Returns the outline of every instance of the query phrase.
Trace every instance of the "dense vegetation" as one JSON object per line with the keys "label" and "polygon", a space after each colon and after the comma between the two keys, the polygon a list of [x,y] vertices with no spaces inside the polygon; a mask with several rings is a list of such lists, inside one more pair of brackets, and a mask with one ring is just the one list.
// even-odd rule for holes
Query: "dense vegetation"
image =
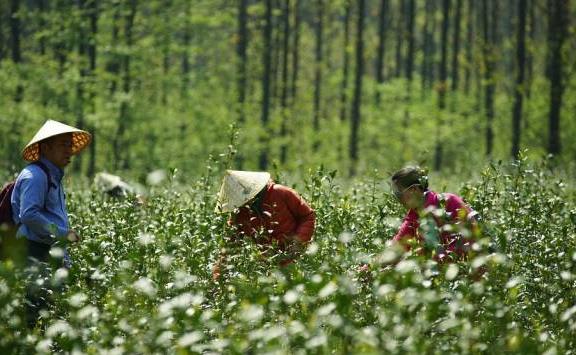
{"label": "dense vegetation", "polygon": [[[394,232],[402,212],[378,174],[343,189],[338,176],[322,170],[314,171],[298,187],[318,212],[318,227],[313,242],[296,265],[280,270],[262,259],[251,242],[238,251],[224,279],[217,283],[211,280],[210,267],[228,229],[224,216],[213,215],[213,193],[220,180],[217,165],[194,185],[181,186],[177,177],[153,189],[145,206],[104,198],[98,192],[77,187],[70,192],[70,213],[74,225],[84,236],[83,242],[70,248],[75,263],[69,273],[61,269],[53,274],[50,283],[66,282],[67,288],[54,294],[54,307],[42,322],[45,331],[24,331],[22,314],[23,290],[22,271],[10,264],[0,264],[0,349],[21,353],[82,350],[91,353],[212,352],[329,351],[359,353],[378,353],[383,349],[391,353],[479,353],[567,353],[576,347],[573,335],[576,325],[575,284],[576,276],[576,205],[574,191],[552,173],[547,161],[536,164],[522,160],[510,165],[493,165],[485,168],[479,180],[460,185],[460,192],[481,215],[484,239],[480,244],[484,249],[468,262],[439,266],[424,257],[411,255],[395,266],[380,269],[373,260],[384,261],[392,257],[383,245]],[[357,266],[372,259],[372,276],[358,274]],[[489,270],[477,283],[468,275],[481,266]]]}
{"label": "dense vegetation", "polygon": [[95,136],[94,149],[83,156],[75,169],[90,176],[101,169],[141,177],[155,168],[174,168],[199,177],[208,154],[220,154],[230,143],[232,125],[238,129],[236,168],[265,169],[275,166],[301,174],[320,165],[343,172],[355,171],[360,175],[373,169],[396,169],[407,161],[424,161],[436,170],[452,171],[480,165],[487,159],[507,159],[526,147],[534,157],[551,153],[570,163],[576,154],[574,110],[576,106],[573,58],[576,53],[573,2],[534,0],[499,1],[447,0],[314,1],[292,0],[186,0],[152,1],[124,0],[35,1],[12,0],[0,2],[0,99],[1,169],[18,170],[22,164],[18,153],[47,117],[89,129]]}
{"label": "dense vegetation", "polygon": [[[22,168],[21,150],[47,117],[89,130],[95,139],[67,171],[66,186],[71,224],[85,239],[70,249],[74,262],[71,270],[57,269],[45,282],[54,286],[53,307],[32,332],[24,327],[23,308],[26,273],[15,262],[0,262],[0,353],[66,352],[109,353],[291,352],[380,353],[574,353],[576,324],[576,196],[574,187],[576,144],[575,10],[573,0],[333,0],[76,0],[0,0],[0,183]],[[220,283],[211,280],[210,268],[230,231],[224,216],[213,213],[217,188],[225,168],[270,171],[278,182],[295,186],[318,212],[315,238],[297,263],[281,270],[261,257],[252,242],[239,249]],[[398,256],[385,247],[404,213],[387,188],[390,172],[412,160],[431,168],[432,189],[459,192],[481,216],[482,236],[470,261],[440,266],[423,256],[410,255],[394,266],[378,265]],[[144,184],[150,170],[170,171],[167,182],[150,184],[145,205],[106,197],[86,180],[102,169]],[[372,264],[371,274],[357,273],[363,262]],[[477,282],[478,269],[488,271]]]}

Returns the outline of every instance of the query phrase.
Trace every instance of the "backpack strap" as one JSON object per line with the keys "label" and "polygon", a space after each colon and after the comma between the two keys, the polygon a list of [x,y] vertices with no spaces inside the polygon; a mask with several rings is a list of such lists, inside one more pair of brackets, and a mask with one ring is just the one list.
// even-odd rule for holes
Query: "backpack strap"
{"label": "backpack strap", "polygon": [[[40,161],[36,161],[36,162],[31,163],[37,166],[46,174],[47,180],[47,189],[46,194],[47,196],[49,192],[51,187],[57,188],[56,187],[56,185],[52,182],[51,175],[48,168],[45,164]],[[44,206],[45,211],[46,209],[46,199],[45,197]]]}

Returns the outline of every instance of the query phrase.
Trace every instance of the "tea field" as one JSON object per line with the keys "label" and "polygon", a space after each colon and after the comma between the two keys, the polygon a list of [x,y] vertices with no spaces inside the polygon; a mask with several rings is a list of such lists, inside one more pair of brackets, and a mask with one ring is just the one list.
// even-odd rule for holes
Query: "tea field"
{"label": "tea field", "polygon": [[[230,232],[225,216],[214,214],[214,196],[221,177],[218,169],[209,169],[203,178],[193,183],[171,178],[166,184],[151,189],[144,206],[129,200],[113,200],[86,186],[71,186],[67,196],[71,222],[84,238],[82,242],[68,247],[74,263],[70,270],[58,269],[44,282],[53,288],[53,307],[44,314],[40,325],[32,331],[26,329],[23,314],[25,273],[12,262],[0,263],[0,352],[24,354],[54,352],[100,354],[144,353],[328,353],[341,354],[469,353],[568,354],[576,351],[576,197],[570,181],[562,181],[548,162],[521,160],[511,164],[493,164],[484,168],[479,178],[460,183],[458,192],[481,215],[482,237],[470,261],[440,266],[425,256],[405,255],[399,263],[382,266],[397,255],[385,244],[394,234],[404,212],[389,191],[384,177],[367,177],[347,185],[336,173],[317,169],[294,185],[317,211],[317,227],[313,241],[296,263],[281,269],[260,257],[258,249],[250,242],[236,249],[221,280],[212,281],[211,267]],[[370,274],[358,273],[358,265],[371,263]],[[479,269],[487,271],[479,278],[474,276]],[[432,181],[431,188],[441,188]]]}

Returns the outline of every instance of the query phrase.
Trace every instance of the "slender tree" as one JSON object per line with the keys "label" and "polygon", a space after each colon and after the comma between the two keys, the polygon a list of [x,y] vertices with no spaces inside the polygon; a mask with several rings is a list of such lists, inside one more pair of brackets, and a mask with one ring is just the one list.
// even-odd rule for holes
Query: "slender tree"
{"label": "slender tree", "polygon": [[525,82],[525,64],[526,60],[525,53],[526,16],[527,11],[526,6],[527,0],[518,0],[518,15],[517,38],[516,64],[517,70],[516,77],[514,102],[512,124],[512,147],[511,154],[516,160],[519,156],[520,149],[521,129],[522,111]]}
{"label": "slender tree", "polygon": [[[494,135],[493,129],[494,111],[494,101],[495,85],[493,76],[494,66],[494,37],[496,21],[492,18],[493,22],[489,20],[489,17],[493,17],[495,8],[495,3],[492,3],[489,7],[489,0],[482,0],[482,24],[484,41],[483,45],[483,49],[485,93],[484,99],[486,119],[486,155],[490,157],[492,154]],[[490,9],[492,9],[492,14],[490,13]]]}
{"label": "slender tree", "polygon": [[5,59],[6,55],[6,47],[5,49],[6,44],[6,40],[4,32],[4,25],[5,19],[4,10],[1,4],[0,6],[0,63]]}
{"label": "slender tree", "polygon": [[[384,63],[386,44],[387,25],[389,0],[381,0],[380,6],[378,26],[378,44],[377,55],[375,65],[376,81],[380,86],[384,81]],[[381,90],[378,88],[376,91],[376,102],[378,106],[381,101]],[[347,4],[347,11],[349,11],[349,4]],[[348,29],[348,25],[346,23],[346,33]]]}
{"label": "slender tree", "polygon": [[[531,94],[531,90],[533,78],[533,66],[534,61],[533,50],[529,48],[534,46],[536,42],[536,10],[535,0],[529,0],[527,4],[528,10],[527,30],[529,35],[528,44],[529,42],[531,47],[527,48],[526,57],[526,82],[525,87],[526,91],[525,96],[530,99]],[[526,125],[527,120],[523,121]]]}
{"label": "slender tree", "polygon": [[[120,168],[127,169],[129,168],[129,160],[122,156],[121,152],[127,150],[120,147],[124,144],[126,144],[125,137],[125,132],[130,126],[130,115],[128,102],[125,100],[120,103],[120,110],[119,121],[114,142],[115,166],[116,169]],[[133,48],[133,31],[134,21],[137,9],[137,0],[129,0],[128,5],[128,11],[126,12],[124,24],[124,43],[127,48]],[[132,88],[132,72],[131,68],[132,62],[132,57],[130,53],[123,53],[122,60],[123,71],[122,76],[122,90],[124,94],[128,95]]]}
{"label": "slender tree", "polygon": [[350,144],[349,155],[351,160],[350,171],[350,175],[352,176],[356,174],[356,168],[358,160],[358,150],[359,130],[361,118],[361,105],[362,87],[364,67],[364,29],[365,7],[365,0],[358,0],[357,4],[358,11],[357,28],[356,51],[356,67],[354,93],[352,105],[351,119]]}
{"label": "slender tree", "polygon": [[561,150],[560,123],[562,103],[565,86],[563,74],[563,56],[562,50],[567,37],[568,18],[569,10],[569,0],[548,0],[548,32],[548,59],[549,57],[548,69],[550,84],[550,99],[549,122],[548,153],[556,155],[560,154]]}
{"label": "slender tree", "polygon": [[404,0],[400,0],[397,2],[396,31],[395,56],[395,77],[400,77],[401,75],[404,61],[402,55],[402,47],[404,40],[404,31],[403,27],[405,12]]}
{"label": "slender tree", "polygon": [[453,39],[452,41],[453,45],[452,58],[452,74],[451,91],[457,91],[459,84],[459,66],[460,38],[462,15],[462,0],[456,0],[456,5],[455,10],[453,32]]}
{"label": "slender tree", "polygon": [[423,58],[421,64],[421,79],[422,95],[424,95],[431,87],[434,80],[434,71],[435,41],[434,36],[436,25],[435,15],[436,9],[434,0],[426,0],[425,7],[425,18],[423,26]]}
{"label": "slender tree", "polygon": [[248,58],[247,54],[248,38],[248,14],[247,10],[248,6],[248,0],[239,0],[238,3],[239,6],[238,11],[238,34],[237,32],[238,40],[236,50],[238,58],[238,75],[237,79],[238,101],[238,120],[240,125],[243,125],[246,119],[245,114],[245,107],[247,83],[247,66]]}
{"label": "slender tree", "polygon": [[340,118],[341,122],[345,122],[347,115],[348,86],[349,66],[350,59],[349,52],[349,46],[350,26],[351,8],[351,4],[349,0],[346,0],[344,7],[344,17],[343,21],[344,27],[343,59],[343,66],[341,86],[340,114]]}
{"label": "slender tree", "polygon": [[416,9],[415,0],[408,0],[407,4],[406,29],[406,34],[408,42],[407,47],[405,74],[409,87],[412,81],[413,76],[413,72],[415,51],[415,13]]}
{"label": "slender tree", "polygon": [[[20,7],[20,0],[11,0],[10,13],[10,22],[11,44],[12,59],[13,63],[17,66],[22,62],[21,45],[21,36]],[[23,98],[23,92],[24,90],[19,77],[14,98],[15,102],[21,102]]]}
{"label": "slender tree", "polygon": [[294,28],[293,35],[292,58],[292,75],[291,96],[294,103],[297,98],[298,83],[298,79],[300,60],[300,53],[299,55],[300,46],[299,42],[300,42],[301,12],[300,8],[301,0],[294,0]]}
{"label": "slender tree", "polygon": [[[84,129],[84,87],[88,70],[87,65],[88,65],[88,61],[86,57],[87,53],[88,36],[87,29],[87,18],[86,0],[77,0],[77,4],[80,17],[77,28],[78,40],[78,57],[81,59],[78,68],[79,79],[76,83],[76,105],[75,109],[76,117],[76,126],[80,129]],[[73,169],[76,173],[80,171],[82,163],[82,157],[78,156],[75,160],[73,165]]]}
{"label": "slender tree", "polygon": [[182,98],[187,99],[188,97],[188,91],[190,87],[190,74],[191,70],[190,59],[190,52],[192,31],[191,26],[190,20],[191,14],[191,7],[192,5],[190,1],[185,1],[185,18],[183,31],[182,46],[181,70],[182,74],[181,90],[181,94]]}
{"label": "slender tree", "polygon": [[435,149],[434,168],[437,172],[441,169],[443,156],[443,145],[440,138],[443,127],[442,111],[445,109],[446,105],[447,77],[447,58],[448,36],[450,5],[450,0],[443,0],[442,5],[442,19],[441,42],[441,57],[439,71],[438,95],[439,121],[437,125],[437,129]]}
{"label": "slender tree", "polygon": [[[313,128],[317,133],[320,129],[320,106],[322,83],[323,46],[324,38],[323,34],[324,28],[323,16],[324,10],[324,0],[316,0],[317,8],[317,15],[315,29],[316,36],[315,59],[315,68],[314,91],[313,124]],[[314,143],[315,149],[317,149],[317,142]]]}
{"label": "slender tree", "polygon": [[280,160],[283,165],[287,160],[288,146],[287,142],[288,132],[288,120],[289,112],[288,114],[289,82],[289,74],[288,70],[289,66],[289,54],[290,32],[290,16],[291,0],[284,0],[283,17],[283,29],[282,62],[282,89],[280,102],[282,113],[282,117],[281,130],[280,134],[282,138],[282,143],[280,151]]}
{"label": "slender tree", "polygon": [[[91,112],[93,115],[96,111],[95,99],[96,93],[94,86],[97,58],[97,44],[98,22],[98,4],[99,0],[88,0],[87,9],[87,14],[89,18],[90,38],[87,45],[87,51],[89,66],[88,76],[90,79],[91,86],[89,87],[88,98]],[[96,142],[95,138],[96,134],[96,128],[93,124],[90,128],[92,135],[92,140],[89,152],[89,161],[87,173],[88,176],[94,176],[96,169]]]}
{"label": "slender tree", "polygon": [[263,51],[263,64],[264,70],[262,78],[262,103],[261,124],[263,132],[263,136],[261,140],[261,149],[259,159],[259,168],[262,170],[266,170],[268,165],[268,156],[269,136],[268,127],[270,107],[270,90],[272,63],[272,6],[273,8],[272,0],[266,0],[265,21],[265,25],[263,29],[264,46]]}
{"label": "slender tree", "polygon": [[471,75],[473,64],[473,52],[474,34],[475,20],[474,22],[475,14],[475,0],[467,0],[467,20],[466,22],[467,26],[466,30],[465,53],[464,78],[464,94],[469,95],[470,91]]}
{"label": "slender tree", "polygon": [[110,55],[110,59],[106,62],[106,70],[110,75],[110,83],[109,90],[110,96],[114,96],[116,94],[121,64],[120,63],[120,57],[118,52],[119,34],[119,26],[121,10],[119,2],[112,3],[113,10],[112,22],[111,27],[112,47]]}

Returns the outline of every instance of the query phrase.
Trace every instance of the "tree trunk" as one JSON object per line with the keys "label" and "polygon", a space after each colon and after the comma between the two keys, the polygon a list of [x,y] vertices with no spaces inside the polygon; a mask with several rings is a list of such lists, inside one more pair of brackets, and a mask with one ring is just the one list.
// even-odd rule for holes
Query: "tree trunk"
{"label": "tree trunk", "polygon": [[[89,70],[88,74],[90,78],[90,85],[88,97],[91,113],[94,114],[96,110],[95,105],[95,97],[96,93],[94,87],[93,88],[96,68],[97,52],[96,40],[98,29],[98,0],[88,0],[88,14],[90,26],[90,39],[87,46],[87,52],[89,64]],[[96,154],[95,127],[91,126],[92,140],[89,152],[89,163],[87,173],[89,177],[94,176],[96,169]]]}
{"label": "tree trunk", "polygon": [[401,76],[403,65],[402,67],[403,62],[402,53],[402,47],[404,36],[403,22],[404,12],[404,4],[403,0],[400,0],[397,4],[397,17],[396,28],[397,36],[396,34],[395,53],[396,62],[395,65],[395,77],[399,78]]}
{"label": "tree trunk", "polygon": [[466,35],[465,52],[466,58],[465,62],[464,79],[464,93],[468,96],[470,92],[471,80],[471,75],[473,64],[473,55],[474,29],[475,4],[475,0],[468,0],[468,11],[467,26]]}
{"label": "tree trunk", "polygon": [[439,70],[438,97],[439,119],[437,126],[436,142],[435,149],[434,168],[437,172],[441,169],[443,157],[443,146],[441,140],[441,136],[443,128],[443,119],[441,117],[446,106],[447,76],[447,58],[448,36],[449,22],[450,0],[443,0],[442,5],[442,14],[443,18],[442,22],[441,39],[441,58]]}
{"label": "tree trunk", "polygon": [[358,0],[357,38],[356,43],[356,67],[355,80],[354,95],[352,104],[351,123],[350,150],[349,150],[351,162],[350,169],[350,175],[353,176],[356,174],[356,169],[358,161],[358,135],[360,126],[361,114],[361,107],[362,85],[364,66],[364,41],[363,35],[364,31],[365,5],[365,0]]}
{"label": "tree trunk", "polygon": [[6,49],[5,47],[6,43],[6,39],[4,35],[4,23],[5,17],[3,13],[0,13],[0,64],[1,66],[1,62],[5,59],[6,55]]}
{"label": "tree trunk", "polygon": [[[10,20],[11,44],[12,60],[16,67],[19,67],[19,65],[22,61],[21,46],[20,42],[21,32],[21,26],[19,10],[20,10],[20,0],[11,0],[10,11]],[[23,97],[23,88],[20,78],[18,74],[18,82],[16,90],[14,97],[14,101],[18,103],[22,101]]]}
{"label": "tree trunk", "polygon": [[259,158],[259,168],[262,170],[266,170],[268,166],[268,154],[270,135],[268,126],[270,106],[270,91],[272,50],[272,0],[266,0],[265,26],[263,28],[264,47],[263,50],[263,62],[264,70],[262,78],[262,103],[261,124],[263,132],[263,136],[261,139],[261,150]]}
{"label": "tree trunk", "polygon": [[[494,107],[494,99],[495,85],[493,75],[494,66],[493,62],[494,40],[494,34],[496,30],[494,27],[496,24],[495,18],[491,24],[489,20],[490,14],[489,0],[482,0],[482,16],[484,44],[483,47],[484,70],[485,92],[485,112],[487,121],[486,124],[486,155],[491,158],[492,154],[494,134],[493,131]],[[494,7],[494,3],[492,3],[492,7]]]}
{"label": "tree trunk", "polygon": [[300,29],[301,18],[300,9],[300,0],[295,0],[294,9],[294,39],[292,51],[292,78],[291,95],[293,103],[296,101],[297,95],[298,84],[299,64],[299,51]]}
{"label": "tree trunk", "polygon": [[[324,0],[317,0],[317,18],[315,30],[316,34],[315,61],[314,99],[313,108],[313,128],[316,133],[315,136],[318,137],[318,133],[320,129],[320,105],[322,82],[322,73],[323,51],[323,24]],[[318,141],[315,141],[314,146],[315,151],[318,147]]]}
{"label": "tree trunk", "polygon": [[341,87],[341,94],[340,121],[342,122],[346,121],[347,113],[348,87],[349,65],[349,51],[348,49],[349,45],[350,25],[351,9],[351,5],[349,0],[345,1],[344,26],[344,33],[343,56],[343,67]]}
{"label": "tree trunk", "polygon": [[435,15],[436,9],[434,0],[426,0],[425,7],[425,21],[423,27],[423,37],[424,41],[423,48],[423,57],[421,67],[421,78],[422,96],[425,96],[426,92],[431,89],[435,74],[434,72],[435,40],[434,35],[436,26]]}
{"label": "tree trunk", "polygon": [[526,21],[526,4],[527,0],[518,0],[518,17],[517,40],[517,64],[517,73],[515,87],[515,93],[512,124],[512,149],[511,154],[513,158],[518,159],[520,150],[521,129],[522,111],[524,90],[525,84],[524,80],[525,72],[525,43]]}
{"label": "tree trunk", "polygon": [[[79,78],[76,84],[76,127],[80,129],[84,129],[84,85],[86,81],[88,61],[86,60],[87,50],[87,44],[89,40],[86,32],[87,28],[86,20],[88,19],[86,11],[86,0],[77,0],[77,4],[79,13],[79,24],[77,29],[78,41],[78,58],[80,58],[78,66],[78,70]],[[74,161],[73,167],[73,171],[77,173],[80,172],[82,163],[82,156],[78,155]]]}
{"label": "tree trunk", "polygon": [[[115,165],[115,169],[121,168],[124,169],[129,169],[129,161],[121,152],[130,150],[128,149],[124,136],[125,132],[130,125],[130,116],[128,103],[124,99],[120,106],[120,111],[119,122],[114,143]],[[125,42],[126,48],[131,49],[133,45],[133,28],[134,20],[137,8],[137,0],[129,0],[129,10],[126,16],[125,23]],[[131,54],[123,54],[123,66],[122,89],[125,94],[130,94],[132,84],[131,61]]]}
{"label": "tree trunk", "polygon": [[[527,4],[528,8],[529,18],[529,23],[527,20],[527,31],[529,28],[529,39],[530,47],[534,45],[536,41],[536,31],[535,29],[536,25],[535,0],[529,0]],[[525,96],[530,99],[531,93],[531,89],[533,78],[533,50],[529,50],[526,54],[526,79],[525,90],[526,88]],[[523,121],[526,125],[527,120]]]}
{"label": "tree trunk", "polygon": [[406,23],[407,27],[406,31],[408,42],[408,48],[406,58],[406,62],[405,75],[408,82],[408,90],[410,93],[410,86],[412,81],[413,75],[415,44],[415,5],[415,0],[408,0],[407,5],[407,21]]}
{"label": "tree trunk", "polygon": [[[376,91],[376,104],[380,106],[381,100],[381,90],[380,86],[384,81],[384,69],[385,49],[385,45],[387,24],[389,0],[381,0],[378,28],[378,43],[377,56],[375,66],[376,80],[378,85]],[[345,26],[346,38],[344,43],[347,43],[348,22]],[[348,17],[349,8],[349,4],[347,4],[347,12],[346,17]]]}
{"label": "tree trunk", "polygon": [[[162,77],[161,82],[162,86],[161,99],[161,103],[164,107],[168,105],[169,87],[170,86],[168,81],[170,68],[170,59],[171,55],[170,51],[171,35],[172,31],[168,24],[170,23],[170,9],[172,4],[171,0],[166,0],[163,2],[163,6],[159,12],[156,16],[162,16],[164,24],[163,30],[160,36],[162,40],[161,46],[162,50]],[[186,28],[185,30],[185,37],[186,35]]]}
{"label": "tree trunk", "polygon": [[560,123],[562,103],[565,86],[563,78],[563,66],[562,49],[567,36],[568,18],[569,11],[568,0],[548,0],[548,8],[549,18],[548,24],[549,30],[548,39],[549,65],[550,95],[549,126],[548,153],[555,155],[560,154],[561,150]]}
{"label": "tree trunk", "polygon": [[187,1],[185,6],[185,19],[183,33],[183,51],[181,61],[182,80],[181,85],[181,97],[186,100],[188,97],[188,91],[190,87],[190,73],[191,69],[190,60],[191,33],[192,32],[191,27],[190,21],[191,13],[191,2]]}
{"label": "tree trunk", "polygon": [[288,137],[288,119],[289,115],[288,110],[289,72],[288,74],[289,60],[290,27],[290,16],[291,0],[285,0],[283,15],[283,39],[282,62],[282,82],[281,103],[282,117],[281,130],[282,144],[280,148],[280,160],[283,165],[287,162],[288,145],[287,143]]}
{"label": "tree trunk", "polygon": [[247,28],[248,16],[247,10],[248,4],[248,0],[239,0],[238,19],[238,40],[236,50],[238,58],[238,76],[237,81],[238,89],[238,121],[240,125],[244,124],[246,119],[245,114],[246,89],[247,83],[247,65],[248,27]]}
{"label": "tree trunk", "polygon": [[452,66],[452,76],[451,91],[455,92],[458,88],[459,80],[459,59],[461,20],[462,0],[456,0],[456,6],[454,19],[453,40]]}
{"label": "tree trunk", "polygon": [[113,3],[112,30],[112,41],[111,39],[112,47],[112,51],[110,60],[106,64],[106,69],[111,75],[110,88],[109,92],[111,97],[116,94],[120,69],[120,60],[118,52],[119,34],[119,27],[120,13],[121,11],[119,3]]}

